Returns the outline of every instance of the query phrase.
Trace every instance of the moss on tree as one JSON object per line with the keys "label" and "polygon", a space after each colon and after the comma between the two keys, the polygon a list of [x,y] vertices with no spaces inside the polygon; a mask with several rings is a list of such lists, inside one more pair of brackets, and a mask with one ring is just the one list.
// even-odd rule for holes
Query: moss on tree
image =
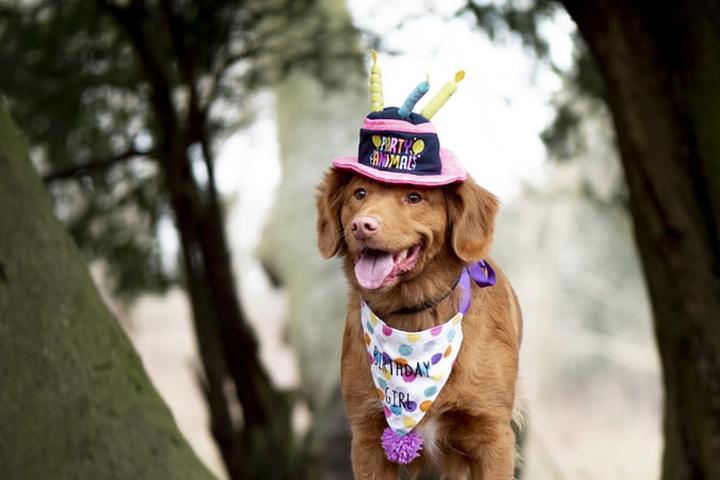
{"label": "moss on tree", "polygon": [[4,479],[208,479],[213,477],[195,456],[179,432],[169,411],[158,395],[143,369],[140,359],[114,318],[102,301],[73,242],[53,215],[49,197],[28,159],[25,142],[4,108],[0,107],[0,475]]}

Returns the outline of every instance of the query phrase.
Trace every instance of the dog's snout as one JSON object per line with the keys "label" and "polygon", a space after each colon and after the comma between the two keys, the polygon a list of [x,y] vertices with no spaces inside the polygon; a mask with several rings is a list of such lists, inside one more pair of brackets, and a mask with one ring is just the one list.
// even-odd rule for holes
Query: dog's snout
{"label": "dog's snout", "polygon": [[364,215],[362,216],[358,216],[353,219],[351,226],[353,233],[356,238],[363,240],[369,238],[377,232],[380,226],[379,220],[373,216]]}

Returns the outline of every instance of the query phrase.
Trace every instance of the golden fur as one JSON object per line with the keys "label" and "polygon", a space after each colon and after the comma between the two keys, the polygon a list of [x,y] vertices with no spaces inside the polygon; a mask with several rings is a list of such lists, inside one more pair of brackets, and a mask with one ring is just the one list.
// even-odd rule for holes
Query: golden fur
{"label": "golden fur", "polygon": [[[400,468],[387,460],[381,446],[380,438],[386,424],[381,404],[377,398],[367,363],[359,316],[361,296],[378,315],[394,328],[409,331],[422,330],[444,322],[458,311],[459,287],[433,308],[412,314],[391,313],[440,297],[452,287],[466,264],[486,257],[490,248],[498,205],[496,198],[471,180],[439,188],[427,188],[385,185],[348,172],[329,170],[318,188],[318,246],[324,257],[341,255],[350,287],[342,354],[341,387],[352,434],[352,465],[356,479],[397,479]],[[514,436],[511,427],[522,325],[519,307],[509,282],[497,266],[491,262],[497,274],[497,285],[482,289],[473,284],[471,307],[463,321],[464,340],[448,382],[417,429],[425,440],[421,456],[410,464],[409,472],[412,477],[427,469],[438,471],[445,478],[470,478],[478,480],[507,480],[512,478],[514,462]],[[353,274],[354,260],[364,247],[390,251],[398,251],[423,242],[423,249],[413,269],[375,290],[362,289]],[[351,232],[352,219],[360,215],[372,215],[380,221],[380,229],[370,239],[358,240]],[[408,201],[409,192],[418,192],[423,200],[416,204]],[[368,194],[359,200],[353,193],[360,187]]]}

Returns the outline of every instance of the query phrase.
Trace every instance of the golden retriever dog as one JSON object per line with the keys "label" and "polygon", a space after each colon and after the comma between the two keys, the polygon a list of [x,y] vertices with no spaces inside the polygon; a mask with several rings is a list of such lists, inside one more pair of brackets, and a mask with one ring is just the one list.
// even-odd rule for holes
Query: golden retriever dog
{"label": "golden retriever dog", "polygon": [[356,479],[397,479],[403,467],[412,478],[425,471],[438,473],[444,478],[471,478],[477,480],[512,480],[515,460],[515,436],[511,427],[514,403],[522,325],[520,310],[512,287],[495,263],[488,261],[496,273],[496,283],[486,289],[472,283],[470,308],[462,319],[463,340],[446,384],[415,429],[423,443],[419,456],[405,467],[387,460],[380,439],[387,426],[382,404],[370,373],[360,317],[362,301],[390,327],[409,332],[417,332],[435,327],[457,314],[461,297],[458,279],[467,265],[487,257],[491,246],[499,201],[471,178],[440,187],[423,187],[382,183],[346,170],[329,169],[318,188],[317,203],[318,217],[317,226],[319,250],[324,257],[341,256],[350,287],[341,361],[341,388],[352,434],[352,467]]}

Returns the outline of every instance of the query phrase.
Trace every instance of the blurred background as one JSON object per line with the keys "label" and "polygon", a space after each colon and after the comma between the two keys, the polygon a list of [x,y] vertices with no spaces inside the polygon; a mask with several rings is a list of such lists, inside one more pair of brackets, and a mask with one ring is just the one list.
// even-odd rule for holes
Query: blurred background
{"label": "blurred background", "polygon": [[88,1],[2,0],[0,7],[0,88],[29,143],[31,159],[52,197],[55,212],[79,246],[106,301],[138,351],[150,377],[195,453],[218,478],[349,478],[349,439],[338,388],[340,346],[346,286],[337,260],[322,261],[315,247],[314,188],[333,157],[355,152],[359,126],[370,108],[367,81],[370,48],[378,49],[386,105],[397,105],[428,72],[432,94],[460,68],[467,72],[455,95],[434,119],[442,142],[459,156],[475,179],[502,200],[492,255],[513,282],[524,313],[525,335],[521,355],[521,396],[528,412],[523,479],[659,479],[662,468],[662,378],[645,279],[634,237],[629,194],[620,159],[603,76],[575,24],[560,2],[541,0],[444,1],[356,0],[180,1],[160,0]]}

